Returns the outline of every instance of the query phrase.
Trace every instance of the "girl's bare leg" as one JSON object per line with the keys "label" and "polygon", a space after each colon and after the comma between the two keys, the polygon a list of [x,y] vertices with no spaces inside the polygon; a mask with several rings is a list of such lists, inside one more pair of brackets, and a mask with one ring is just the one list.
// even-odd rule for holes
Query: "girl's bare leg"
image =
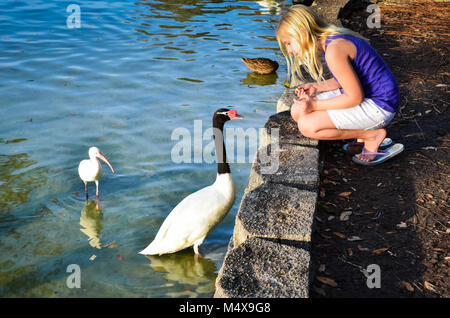
{"label": "girl's bare leg", "polygon": [[[324,140],[356,139],[358,139],[365,143],[365,152],[378,152],[379,146],[386,136],[386,130],[383,128],[372,130],[341,130],[336,128],[328,114],[327,111],[314,111],[309,113],[302,111],[294,107],[291,110],[291,114],[293,118],[297,123],[300,131],[304,136],[315,139]],[[360,155],[356,155],[359,159],[365,161],[371,161],[375,159],[376,155]]]}

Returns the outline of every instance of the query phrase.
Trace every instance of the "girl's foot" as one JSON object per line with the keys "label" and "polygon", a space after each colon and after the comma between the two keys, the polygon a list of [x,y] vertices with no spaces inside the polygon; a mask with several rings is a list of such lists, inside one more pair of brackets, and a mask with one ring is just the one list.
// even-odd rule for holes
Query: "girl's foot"
{"label": "girl's foot", "polygon": [[[364,139],[363,140],[364,144],[365,152],[371,153],[375,153],[378,152],[378,149],[380,145],[386,136],[387,132],[384,128],[380,128],[372,131],[373,133],[368,137]],[[356,157],[360,160],[365,162],[369,162],[375,159],[377,155],[367,155],[357,154]]]}

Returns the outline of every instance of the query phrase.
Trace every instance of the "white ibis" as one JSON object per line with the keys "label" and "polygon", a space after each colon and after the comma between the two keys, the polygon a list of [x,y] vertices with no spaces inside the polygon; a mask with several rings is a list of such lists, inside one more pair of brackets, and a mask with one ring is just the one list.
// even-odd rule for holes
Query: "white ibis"
{"label": "white ibis", "polygon": [[193,245],[195,255],[198,256],[198,247],[217,224],[221,222],[233,205],[235,198],[235,188],[229,166],[226,160],[226,154],[223,136],[223,127],[225,122],[231,119],[240,118],[244,118],[237,114],[236,110],[223,108],[215,112],[213,118],[214,136],[218,170],[215,182],[211,185],[191,194],[182,200],[170,213],[164,221],[153,241],[143,250],[139,253],[145,255],[157,255],[172,253],[176,252]]}
{"label": "white ibis", "polygon": [[109,162],[103,155],[97,147],[89,147],[89,160],[82,160],[79,165],[78,170],[79,175],[85,185],[86,201],[88,198],[88,190],[87,183],[94,181],[96,184],[96,192],[97,200],[99,197],[99,180],[102,175],[102,167],[100,163],[97,158],[99,158],[105,162],[111,169],[114,174],[114,170]]}

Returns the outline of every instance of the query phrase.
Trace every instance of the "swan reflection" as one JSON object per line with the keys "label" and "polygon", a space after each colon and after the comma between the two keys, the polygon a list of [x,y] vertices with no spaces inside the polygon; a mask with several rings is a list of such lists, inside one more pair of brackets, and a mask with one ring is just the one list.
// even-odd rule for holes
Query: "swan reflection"
{"label": "swan reflection", "polygon": [[216,276],[216,268],[215,264],[212,260],[202,257],[195,258],[193,251],[188,249],[181,252],[159,256],[152,256],[150,255],[146,256],[151,262],[151,267],[157,272],[165,272],[165,278],[170,281],[175,281],[182,284],[187,284],[197,286],[201,284],[214,284]]}
{"label": "swan reflection", "polygon": [[103,228],[102,222],[103,218],[103,214],[99,208],[98,204],[96,201],[89,199],[86,203],[81,212],[80,225],[83,227],[79,230],[89,237],[89,244],[93,247],[100,249],[102,248],[100,241],[100,234]]}

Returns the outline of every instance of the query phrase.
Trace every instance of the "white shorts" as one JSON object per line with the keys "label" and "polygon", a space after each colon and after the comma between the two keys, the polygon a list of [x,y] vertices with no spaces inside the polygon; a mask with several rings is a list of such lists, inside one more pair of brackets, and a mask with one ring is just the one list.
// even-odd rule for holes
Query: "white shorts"
{"label": "white shorts", "polygon": [[[333,110],[327,110],[328,113],[332,121],[337,129],[343,129],[366,130],[382,128],[388,125],[393,118],[395,114],[387,111],[378,106],[371,98],[365,98],[361,104],[350,108]],[[319,100],[328,99],[341,95],[344,92],[340,88],[332,91],[318,93],[316,96]]]}

